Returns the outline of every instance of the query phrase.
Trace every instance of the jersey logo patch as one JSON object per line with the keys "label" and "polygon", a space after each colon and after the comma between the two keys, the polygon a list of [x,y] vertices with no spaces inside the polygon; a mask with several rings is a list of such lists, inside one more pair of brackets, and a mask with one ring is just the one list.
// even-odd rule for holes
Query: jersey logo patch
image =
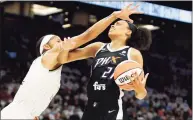
{"label": "jersey logo patch", "polygon": [[93,104],[93,107],[96,107],[97,105],[97,103],[95,101]]}
{"label": "jersey logo patch", "polygon": [[108,113],[112,113],[113,112],[117,110],[109,110]]}
{"label": "jersey logo patch", "polygon": [[93,84],[94,90],[106,90],[106,85],[104,84],[98,84],[98,82],[96,82]]}
{"label": "jersey logo patch", "polygon": [[127,51],[126,53],[126,51],[122,51],[122,52],[118,54],[125,56],[126,56]]}
{"label": "jersey logo patch", "polygon": [[121,58],[119,57],[112,56],[112,62],[116,64],[117,63],[117,59]]}

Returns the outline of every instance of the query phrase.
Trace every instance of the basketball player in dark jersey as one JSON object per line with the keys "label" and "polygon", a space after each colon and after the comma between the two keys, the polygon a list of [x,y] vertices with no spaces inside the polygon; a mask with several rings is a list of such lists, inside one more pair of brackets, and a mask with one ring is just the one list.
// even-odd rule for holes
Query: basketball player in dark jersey
{"label": "basketball player in dark jersey", "polygon": [[[150,46],[151,42],[151,36],[150,32],[143,28],[138,28],[133,24],[131,19],[127,17],[132,14],[132,11],[136,11],[137,6],[131,10],[130,5],[120,11],[114,12],[115,13],[107,18],[110,19],[115,20],[119,18],[123,19],[118,21],[113,25],[112,25],[110,29],[108,34],[111,40],[111,43],[105,43],[99,42],[93,43],[83,48],[74,50],[68,53],[68,62],[74,61],[87,58],[93,57],[94,59],[92,66],[91,74],[87,89],[88,97],[88,102],[83,115],[82,120],[118,120],[116,119],[122,120],[123,118],[122,98],[124,94],[122,90],[117,86],[113,77],[114,70],[118,64],[127,60],[132,60],[138,62],[143,68],[143,59],[141,54],[139,50],[142,49],[142,50],[146,49]],[[134,74],[132,84],[127,86],[126,88],[134,90],[136,94],[135,95],[137,99],[142,99],[146,96],[147,92],[145,88],[145,85],[148,74],[147,73],[142,81],[139,80],[137,75]],[[129,15],[125,16],[126,12]],[[60,61],[62,62],[62,58]]]}

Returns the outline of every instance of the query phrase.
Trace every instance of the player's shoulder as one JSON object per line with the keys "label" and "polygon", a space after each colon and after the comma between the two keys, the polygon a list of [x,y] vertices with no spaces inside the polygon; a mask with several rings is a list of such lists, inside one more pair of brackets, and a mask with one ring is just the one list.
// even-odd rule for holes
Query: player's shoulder
{"label": "player's shoulder", "polygon": [[39,56],[33,60],[31,65],[33,65],[40,62],[42,57],[43,56]]}
{"label": "player's shoulder", "polygon": [[130,55],[130,59],[131,59],[137,62],[143,66],[143,59],[142,55],[140,51],[134,48],[130,48],[131,50]]}
{"label": "player's shoulder", "polygon": [[94,51],[96,51],[100,50],[104,45],[105,47],[105,43],[101,42],[95,42],[91,44],[92,48],[96,50]]}
{"label": "player's shoulder", "polygon": [[99,48],[105,45],[107,43],[99,42],[94,42],[93,45]]}
{"label": "player's shoulder", "polygon": [[44,54],[42,54],[42,55],[37,57],[34,61],[37,60],[37,61],[41,61],[42,57],[43,59]]}
{"label": "player's shoulder", "polygon": [[93,52],[93,56],[94,58],[97,54],[106,44],[102,42],[95,42],[91,44]]}
{"label": "player's shoulder", "polygon": [[41,56],[39,56],[33,59],[35,60],[31,61],[34,62],[39,60],[43,57]]}
{"label": "player's shoulder", "polygon": [[130,55],[133,56],[139,56],[140,55],[141,57],[141,52],[138,50],[132,47],[130,47],[130,52],[131,50]]}

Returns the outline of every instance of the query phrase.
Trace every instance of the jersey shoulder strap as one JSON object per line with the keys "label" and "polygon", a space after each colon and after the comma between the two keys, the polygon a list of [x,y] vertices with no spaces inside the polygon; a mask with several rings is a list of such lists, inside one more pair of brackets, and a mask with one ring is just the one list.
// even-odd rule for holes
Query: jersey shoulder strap
{"label": "jersey shoulder strap", "polygon": [[129,47],[127,52],[127,56],[128,60],[131,60],[130,53],[131,55],[131,48],[133,47]]}
{"label": "jersey shoulder strap", "polygon": [[97,52],[96,51],[95,58],[97,55],[98,54],[102,51],[108,50],[107,49],[107,45],[109,44],[106,43],[105,42]]}

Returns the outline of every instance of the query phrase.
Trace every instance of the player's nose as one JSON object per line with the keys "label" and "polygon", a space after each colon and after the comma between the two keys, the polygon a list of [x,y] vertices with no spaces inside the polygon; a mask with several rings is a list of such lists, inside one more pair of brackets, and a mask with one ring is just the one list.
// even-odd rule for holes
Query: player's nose
{"label": "player's nose", "polygon": [[114,26],[116,25],[111,25],[112,28],[116,27]]}

